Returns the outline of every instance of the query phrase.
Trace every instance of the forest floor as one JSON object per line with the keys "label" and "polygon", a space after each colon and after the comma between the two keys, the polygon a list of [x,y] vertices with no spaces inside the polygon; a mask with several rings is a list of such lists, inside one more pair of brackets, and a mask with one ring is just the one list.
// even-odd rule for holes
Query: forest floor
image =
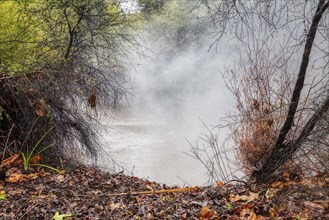
{"label": "forest floor", "polygon": [[23,174],[16,168],[11,168],[6,172],[6,176],[0,182],[0,219],[53,219],[57,220],[82,219],[253,219],[329,219],[329,175],[291,181],[288,176],[284,180],[261,186],[249,186],[244,183],[234,181],[224,184],[220,182],[215,186],[182,188],[170,187],[134,177],[125,176],[120,173],[114,175],[101,171],[96,168],[81,167],[57,173],[42,169],[36,169],[28,174]]}

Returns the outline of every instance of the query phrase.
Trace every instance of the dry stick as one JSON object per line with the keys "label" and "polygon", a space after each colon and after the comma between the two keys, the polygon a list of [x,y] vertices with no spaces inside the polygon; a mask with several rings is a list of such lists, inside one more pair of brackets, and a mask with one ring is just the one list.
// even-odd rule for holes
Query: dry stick
{"label": "dry stick", "polygon": [[124,170],[121,170],[121,171],[113,175],[112,178],[115,178],[120,175],[124,173]]}
{"label": "dry stick", "polygon": [[137,192],[119,193],[109,194],[109,196],[117,196],[134,195],[141,195],[154,194],[171,193],[177,193],[182,192],[195,191],[199,189],[199,187],[190,187],[186,188],[170,189],[161,190],[145,191]]}
{"label": "dry stick", "polygon": [[13,124],[10,129],[7,136],[3,151],[3,153],[1,161],[4,161],[5,154],[7,150],[9,147],[9,145],[8,145],[10,137],[14,127],[14,124]]}
{"label": "dry stick", "polygon": [[249,190],[250,191],[254,193],[258,193],[255,191],[254,191],[248,183],[242,180],[241,180],[234,179],[230,180],[223,185],[223,187],[227,185],[232,182],[234,182],[243,183]]}

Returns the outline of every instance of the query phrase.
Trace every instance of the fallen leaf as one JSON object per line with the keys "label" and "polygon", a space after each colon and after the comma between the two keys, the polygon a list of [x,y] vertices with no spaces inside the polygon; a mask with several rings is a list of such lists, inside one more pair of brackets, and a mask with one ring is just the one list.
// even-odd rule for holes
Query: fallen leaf
{"label": "fallen leaf", "polygon": [[8,177],[14,174],[21,174],[21,170],[15,167],[14,167],[10,168],[10,169],[6,171],[5,175],[7,176],[5,177]]}
{"label": "fallen leaf", "polygon": [[121,203],[118,203],[108,202],[107,205],[108,206],[110,207],[111,211],[113,211],[120,208],[125,208],[125,205]]}
{"label": "fallen leaf", "polygon": [[147,215],[147,219],[154,219],[154,216],[150,211]]}
{"label": "fallen leaf", "polygon": [[35,179],[39,177],[39,173],[31,173],[29,174],[25,174],[21,177],[24,177],[20,180],[22,181],[26,180],[30,180]]}
{"label": "fallen leaf", "polygon": [[164,210],[162,210],[159,212],[159,216],[163,218],[167,215],[166,214]]}
{"label": "fallen leaf", "polygon": [[258,218],[254,211],[251,211],[250,215],[248,219],[249,220],[257,220]]}
{"label": "fallen leaf", "polygon": [[95,195],[102,194],[102,191],[98,189],[94,190],[91,192]]}
{"label": "fallen leaf", "polygon": [[18,189],[14,190],[13,190],[9,193],[12,195],[17,195],[21,194],[25,192],[25,190],[21,188]]}
{"label": "fallen leaf", "polygon": [[216,212],[215,211],[210,209],[209,206],[205,206],[200,209],[199,219],[202,220],[210,219],[216,215]]}
{"label": "fallen leaf", "polygon": [[10,176],[6,178],[6,182],[14,183],[19,182],[21,182],[25,180],[30,180],[35,179],[39,177],[39,174],[37,173],[26,174],[16,173],[11,173],[11,175]]}
{"label": "fallen leaf", "polygon": [[239,196],[239,195],[230,194],[230,201],[232,202],[236,202],[242,200],[240,201],[245,201],[249,202],[254,200],[258,198],[258,193],[256,193],[250,192],[249,195],[243,195]]}
{"label": "fallen leaf", "polygon": [[42,159],[41,154],[38,154],[36,155],[30,159],[29,163],[32,164],[39,164],[39,163],[41,160]]}
{"label": "fallen leaf", "polygon": [[46,107],[45,100],[43,99],[41,99],[37,102],[35,111],[38,116],[41,117],[45,117],[46,115]]}
{"label": "fallen leaf", "polygon": [[18,173],[14,173],[12,174],[8,177],[6,178],[6,182],[14,183],[19,182],[23,175],[23,174]]}
{"label": "fallen leaf", "polygon": [[16,165],[20,159],[19,156],[19,154],[14,154],[14,155],[2,161],[1,165],[0,166],[0,167],[4,167],[5,166],[9,168],[10,168]]}
{"label": "fallen leaf", "polygon": [[62,183],[62,181],[63,183],[65,179],[64,175],[57,175],[56,178],[56,182]]}
{"label": "fallen leaf", "polygon": [[307,208],[318,209],[316,210],[320,209],[322,209],[326,208],[321,205],[310,201],[305,201],[303,205],[305,205],[303,206]]}
{"label": "fallen leaf", "polygon": [[272,189],[273,188],[283,188],[283,183],[279,181],[277,181],[271,184]]}
{"label": "fallen leaf", "polygon": [[248,208],[241,210],[240,215],[241,218],[249,220],[257,220],[257,216],[254,212],[254,211]]}
{"label": "fallen leaf", "polygon": [[230,201],[232,202],[236,202],[242,199],[240,197],[239,195],[230,194]]}
{"label": "fallen leaf", "polygon": [[53,217],[54,220],[63,220],[63,218],[68,217],[72,217],[72,214],[59,214],[58,210]]}
{"label": "fallen leaf", "polygon": [[224,184],[222,183],[224,182],[218,181],[217,184],[218,187],[221,188],[222,188]]}
{"label": "fallen leaf", "polygon": [[275,218],[276,216],[276,210],[275,212],[274,208],[270,208],[269,210],[270,216],[271,218]]}

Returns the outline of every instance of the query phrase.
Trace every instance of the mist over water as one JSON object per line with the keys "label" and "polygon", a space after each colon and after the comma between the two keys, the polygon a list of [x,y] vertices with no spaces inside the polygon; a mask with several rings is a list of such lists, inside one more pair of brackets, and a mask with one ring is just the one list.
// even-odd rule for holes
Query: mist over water
{"label": "mist over water", "polygon": [[[220,73],[226,67],[234,63],[234,45],[228,41],[217,50],[208,50],[212,40],[204,35],[198,37],[198,42],[186,42],[182,48],[176,48],[177,45],[164,42],[153,38],[152,31],[146,33],[144,47],[149,49],[144,51],[143,57],[135,54],[130,57],[134,64],[130,66],[132,81],[127,87],[132,94],[116,114],[114,118],[107,119],[107,123],[112,129],[111,135],[106,136],[106,145],[111,156],[136,176],[171,185],[175,184],[182,185],[186,184],[195,185],[203,185],[207,180],[206,170],[200,162],[185,154],[190,152],[189,140],[193,145],[206,129],[202,122],[211,128],[219,123],[219,118],[225,116],[233,107],[234,99],[226,87]],[[222,132],[219,140],[223,140],[227,134]]]}
{"label": "mist over water", "polygon": [[[207,179],[206,171],[200,162],[185,154],[191,150],[186,138],[194,144],[205,128],[201,120],[210,127],[219,123],[219,118],[225,116],[233,106],[233,97],[226,88],[219,71],[232,61],[231,47],[223,48],[218,52],[212,51],[208,52],[208,45],[196,49],[192,47],[168,59],[156,53],[150,53],[147,57],[136,58],[138,65],[133,67],[131,90],[133,96],[128,97],[129,101],[123,106],[114,119],[109,120],[109,124],[114,130],[111,135],[107,137],[107,144],[110,148],[110,154],[128,169],[133,171],[133,175],[168,184],[176,184],[183,185],[184,181],[192,185],[203,185]],[[220,139],[224,139],[227,134],[223,133]]]}

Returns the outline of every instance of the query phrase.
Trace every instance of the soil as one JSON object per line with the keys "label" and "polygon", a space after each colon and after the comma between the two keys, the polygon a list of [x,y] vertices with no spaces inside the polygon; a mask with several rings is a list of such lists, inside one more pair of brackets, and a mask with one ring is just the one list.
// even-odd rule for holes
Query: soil
{"label": "soil", "polygon": [[284,180],[275,182],[269,185],[257,186],[250,186],[243,182],[233,181],[226,184],[218,181],[217,185],[204,187],[188,187],[184,188],[170,187],[134,177],[124,175],[120,173],[116,174],[110,174],[91,167],[80,167],[60,173],[53,172],[43,169],[37,169],[27,175],[14,168],[7,171],[6,178],[0,181],[0,219],[63,219],[67,220],[72,219],[329,219],[329,175],[310,178],[303,178],[299,180],[290,180],[288,176]]}

